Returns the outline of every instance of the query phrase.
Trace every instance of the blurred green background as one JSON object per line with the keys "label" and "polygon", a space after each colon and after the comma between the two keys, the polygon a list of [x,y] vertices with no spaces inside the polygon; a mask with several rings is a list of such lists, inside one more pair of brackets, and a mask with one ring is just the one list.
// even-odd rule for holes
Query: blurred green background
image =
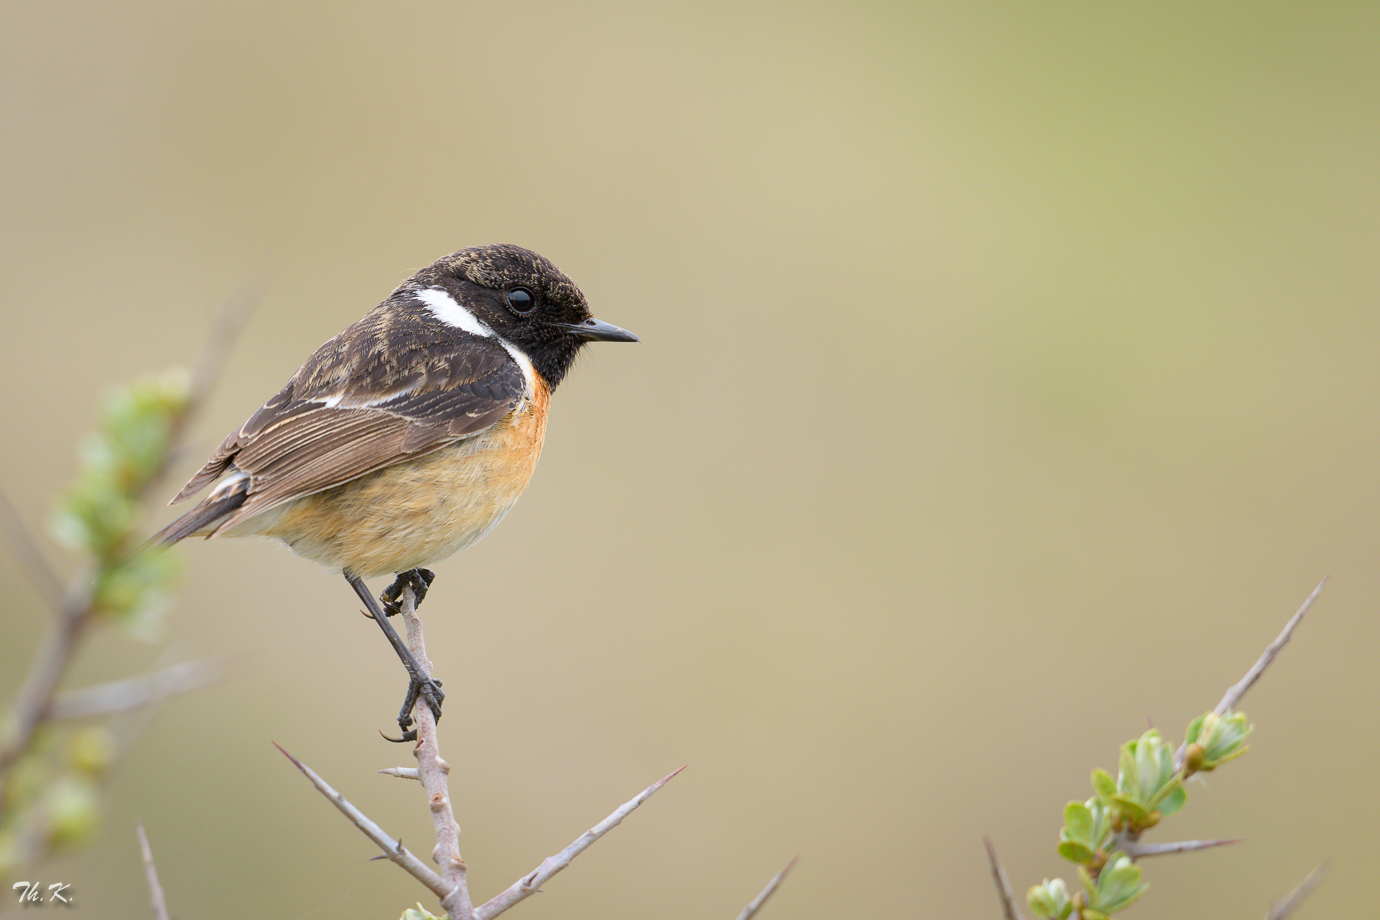
{"label": "blurred green background", "polygon": [[[1150,722],[1174,736],[1236,680],[1324,574],[1332,578],[1311,618],[1244,707],[1258,726],[1250,755],[1190,789],[1189,807],[1153,838],[1245,837],[1243,846],[1145,864],[1152,891],[1130,916],[1255,916],[1324,858],[1332,871],[1299,917],[1371,912],[1375,710],[1380,697],[1377,442],[1380,323],[1380,6],[1370,3],[953,4],[10,3],[0,29],[4,145],[2,486],[40,531],[106,389],[142,373],[195,360],[220,305],[257,277],[272,277],[166,495],[312,351],[418,267],[467,244],[512,241],[546,254],[581,284],[598,316],[641,334],[639,346],[592,346],[555,398],[544,461],[526,497],[487,541],[444,564],[424,609],[430,649],[449,694],[442,732],[476,898],[492,896],[653,780],[688,761],[687,771],[526,905],[521,917],[730,918],[793,855],[801,862],[764,917],[999,916],[980,839],[991,834],[1017,889],[1070,869],[1053,852],[1061,807]],[[186,544],[184,588],[153,646],[106,635],[86,649],[73,681],[103,680],[199,654],[244,653],[243,676],[164,707],[113,780],[99,841],[41,874],[71,884],[87,917],[147,915],[133,820],[145,822],[174,913],[186,917],[393,917],[426,894],[339,817],[268,743],[293,751],[418,853],[430,852],[430,823],[418,789],[372,772],[412,758],[381,741],[402,690],[402,672],[340,578],[262,543]],[[9,556],[0,565],[7,633],[0,662],[8,695],[46,626],[32,591]]]}

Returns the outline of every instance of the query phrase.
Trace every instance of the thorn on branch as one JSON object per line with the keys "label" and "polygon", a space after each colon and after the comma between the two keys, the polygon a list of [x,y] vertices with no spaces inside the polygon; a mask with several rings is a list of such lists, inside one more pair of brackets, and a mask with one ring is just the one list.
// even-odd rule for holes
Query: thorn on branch
{"label": "thorn on branch", "polygon": [[1265,916],[1265,920],[1286,920],[1302,903],[1320,883],[1329,865],[1324,862],[1311,871],[1295,888],[1282,898],[1275,902]]}
{"label": "thorn on branch", "polygon": [[792,860],[770,880],[760,893],[750,902],[738,916],[737,920],[750,920],[773,894],[787,875],[795,865],[799,857],[792,858]]}
{"label": "thorn on branch", "polygon": [[418,768],[412,767],[392,767],[379,770],[379,773],[405,779],[419,780],[419,772]]}
{"label": "thorn on branch", "polygon": [[137,834],[139,839],[146,876],[150,891],[153,912],[156,920],[170,920],[163,891],[159,879],[151,850],[144,827],[141,821],[137,823]]}
{"label": "thorn on branch", "polygon": [[386,834],[382,829],[302,762],[274,742],[274,746],[302,772],[313,785],[392,860],[424,885],[438,897],[444,900],[450,892],[439,875],[424,864],[401,845],[401,838],[394,838]]}
{"label": "thorn on branch", "polygon": [[1124,841],[1119,845],[1119,849],[1134,860],[1145,857],[1190,852],[1244,842],[1240,839],[1218,839],[1216,840],[1197,840],[1162,843],[1147,843]]}
{"label": "thorn on branch", "polygon": [[490,920],[537,891],[540,886],[569,865],[572,860],[620,822],[686,767],[682,766],[650,786],[621,806],[603,820],[582,834],[564,850],[546,859],[533,871],[523,876],[506,890],[475,910],[475,920]]}

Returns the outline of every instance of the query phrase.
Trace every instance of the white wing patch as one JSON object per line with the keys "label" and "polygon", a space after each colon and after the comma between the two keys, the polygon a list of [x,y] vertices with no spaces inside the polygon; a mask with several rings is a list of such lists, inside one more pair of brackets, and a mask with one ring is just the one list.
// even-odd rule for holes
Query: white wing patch
{"label": "white wing patch", "polygon": [[208,495],[206,501],[211,501],[230,492],[241,482],[250,478],[250,474],[241,470],[232,467],[229,472],[225,473]]}

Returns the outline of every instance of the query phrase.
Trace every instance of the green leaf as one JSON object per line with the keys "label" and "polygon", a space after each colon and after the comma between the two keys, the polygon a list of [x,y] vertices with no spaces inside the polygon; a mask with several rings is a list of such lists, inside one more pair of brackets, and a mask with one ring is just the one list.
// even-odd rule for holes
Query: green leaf
{"label": "green leaf", "polygon": [[1204,721],[1207,717],[1207,714],[1195,718],[1189,725],[1186,735],[1185,746],[1192,744],[1198,741]]}
{"label": "green leaf", "polygon": [[1172,815],[1182,808],[1186,801],[1186,791],[1180,782],[1158,803],[1157,808],[1163,817]]}
{"label": "green leaf", "polygon": [[1108,772],[1099,768],[1092,771],[1091,780],[1093,788],[1098,798],[1109,803],[1117,792],[1115,781]]}
{"label": "green leaf", "polygon": [[1071,839],[1090,842],[1093,830],[1093,818],[1089,808],[1081,802],[1071,801],[1066,806],[1064,812],[1065,826]]}
{"label": "green leaf", "polygon": [[1113,796],[1113,804],[1129,822],[1142,823],[1149,819],[1149,810],[1136,801],[1124,795]]}
{"label": "green leaf", "polygon": [[1118,757],[1118,767],[1117,790],[1123,795],[1130,794],[1134,795],[1138,790],[1138,779],[1134,752],[1136,743],[1132,741],[1121,746]]}
{"label": "green leaf", "polygon": [[1095,853],[1085,844],[1071,840],[1063,840],[1058,845],[1057,850],[1060,856],[1071,862],[1081,865],[1088,865],[1094,861]]}

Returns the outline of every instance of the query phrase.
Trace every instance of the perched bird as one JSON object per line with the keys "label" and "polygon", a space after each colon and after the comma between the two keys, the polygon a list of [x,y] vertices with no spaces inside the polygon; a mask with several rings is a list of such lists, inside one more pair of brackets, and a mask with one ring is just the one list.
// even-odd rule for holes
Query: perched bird
{"label": "perched bird", "polygon": [[[412,706],[420,694],[439,717],[442,694],[438,683],[425,674],[388,622],[404,584],[415,588],[419,602],[433,576],[423,566],[442,560],[481,539],[511,508],[529,482],[543,444],[550,394],[565,376],[582,346],[588,341],[638,341],[632,333],[594,318],[581,291],[561,270],[540,255],[510,244],[464,248],[415,273],[376,308],[316,350],[281,390],[224,441],[170,503],[182,502],[211,485],[201,502],[156,534],[152,542],[171,544],[189,536],[272,536],[303,557],[340,570],[393,644],[409,673],[409,692],[398,722],[409,740]],[[398,573],[379,606],[361,579]]]}

